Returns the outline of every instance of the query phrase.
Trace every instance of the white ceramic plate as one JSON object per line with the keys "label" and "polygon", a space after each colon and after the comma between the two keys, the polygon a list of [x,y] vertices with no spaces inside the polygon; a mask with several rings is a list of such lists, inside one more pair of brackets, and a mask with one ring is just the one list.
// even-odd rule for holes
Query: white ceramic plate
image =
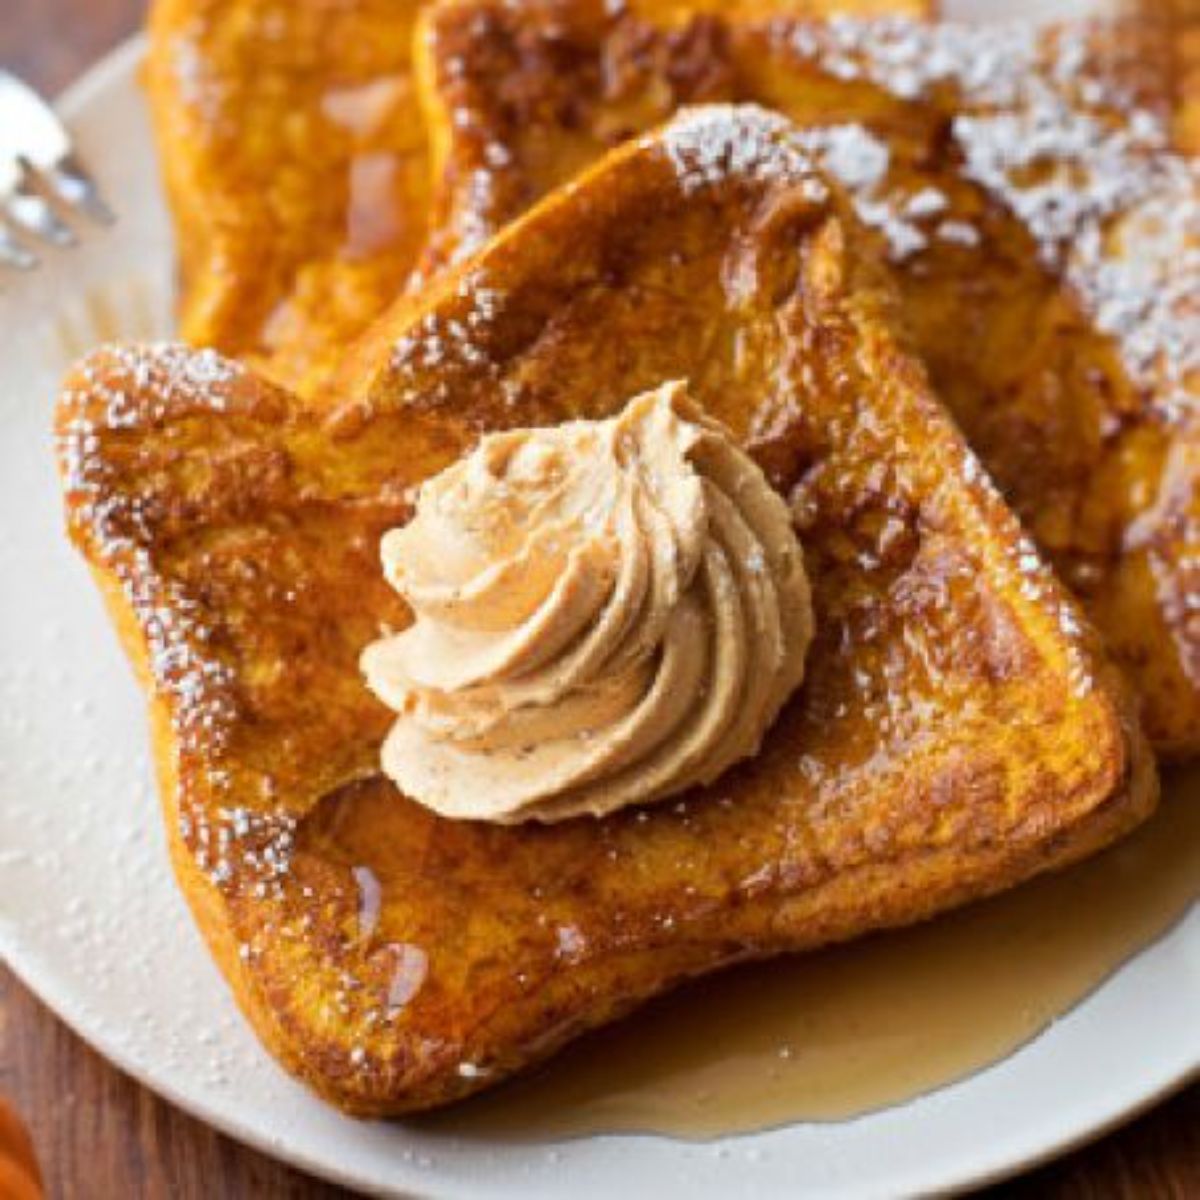
{"label": "white ceramic plate", "polygon": [[102,335],[159,336],[170,326],[171,249],[143,104],[135,82],[136,42],[105,61],[66,97],[62,106],[123,219],[113,231],[97,233],[82,250],[52,255],[48,269],[27,277],[0,276],[0,424],[0,556],[5,577],[0,597],[0,949],[21,977],[89,1042],[152,1089],[233,1136],[327,1178],[379,1193],[452,1197],[608,1196],[662,1191],[701,1198],[774,1195],[877,1196],[951,1189],[1001,1176],[1093,1135],[1182,1083],[1200,1065],[1200,909],[1119,971],[1090,999],[1008,1060],[972,1078],[897,1108],[838,1124],[801,1125],[716,1143],[694,1144],[658,1137],[608,1137],[530,1146],[416,1132],[400,1124],[351,1122],[313,1099],[270,1061],[241,1021],[171,882],[151,778],[142,703],[84,567],[64,542],[49,434],[52,398],[66,360]]}

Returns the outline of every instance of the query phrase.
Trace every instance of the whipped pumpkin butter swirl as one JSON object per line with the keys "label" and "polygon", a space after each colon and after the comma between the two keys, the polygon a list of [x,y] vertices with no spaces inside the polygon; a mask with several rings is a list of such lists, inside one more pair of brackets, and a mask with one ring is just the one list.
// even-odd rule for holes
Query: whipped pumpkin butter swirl
{"label": "whipped pumpkin butter swirl", "polygon": [[759,470],[720,427],[693,411],[679,382],[633,398],[615,418],[490,435],[463,460],[424,484],[412,522],[384,536],[384,573],[414,611],[412,625],[367,647],[362,659],[370,689],[399,714],[382,750],[383,769],[407,795],[446,816],[507,822],[560,819],[658,800],[711,780],[757,750],[764,733],[801,680],[813,626],[808,580],[786,506]]}

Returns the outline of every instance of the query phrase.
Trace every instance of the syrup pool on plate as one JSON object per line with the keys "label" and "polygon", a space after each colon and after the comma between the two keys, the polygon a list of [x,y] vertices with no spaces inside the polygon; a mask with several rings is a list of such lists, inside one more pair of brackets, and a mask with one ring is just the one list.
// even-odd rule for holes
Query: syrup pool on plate
{"label": "syrup pool on plate", "polygon": [[919,926],[802,956],[738,968],[678,990],[619,1024],[582,1040],[530,1075],[420,1121],[422,1127],[456,1135],[526,1139],[626,1132],[704,1139],[798,1122],[838,1120],[902,1102],[985,1068],[1015,1051],[1086,997],[1123,963],[1180,919],[1200,892],[1200,768],[1167,777],[1161,809],[1142,829],[1098,857]]}

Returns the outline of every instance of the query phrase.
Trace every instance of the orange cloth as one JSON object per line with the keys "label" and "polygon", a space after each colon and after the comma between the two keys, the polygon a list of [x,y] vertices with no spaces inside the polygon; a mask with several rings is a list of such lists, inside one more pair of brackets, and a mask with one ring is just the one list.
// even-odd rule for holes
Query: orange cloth
{"label": "orange cloth", "polygon": [[43,1200],[45,1193],[32,1142],[24,1125],[11,1105],[0,1097],[0,1200]]}

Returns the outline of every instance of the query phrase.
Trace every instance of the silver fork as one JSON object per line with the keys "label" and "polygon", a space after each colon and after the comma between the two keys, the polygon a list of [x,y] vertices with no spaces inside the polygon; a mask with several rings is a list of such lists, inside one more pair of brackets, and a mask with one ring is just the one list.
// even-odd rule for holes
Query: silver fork
{"label": "silver fork", "polygon": [[92,178],[76,157],[68,133],[55,113],[29,86],[0,68],[0,265],[29,270],[39,265],[38,256],[15,235],[19,232],[61,247],[77,243],[77,233],[59,214],[64,210],[82,213],[100,224],[110,224],[115,218]]}

